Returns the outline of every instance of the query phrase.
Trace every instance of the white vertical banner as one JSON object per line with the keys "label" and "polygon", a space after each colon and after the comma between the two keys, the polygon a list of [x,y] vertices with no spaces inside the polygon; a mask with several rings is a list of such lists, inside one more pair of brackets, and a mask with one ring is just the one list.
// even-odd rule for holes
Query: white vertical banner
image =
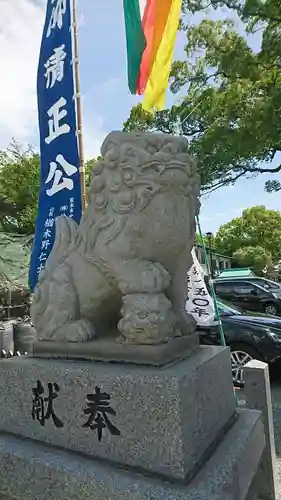
{"label": "white vertical banner", "polygon": [[207,289],[204,278],[204,273],[197,258],[194,247],[191,253],[192,255],[193,263],[187,275],[188,285],[188,296],[185,307],[187,312],[193,316],[198,326],[209,326],[214,323],[215,315],[215,311],[213,301]]}

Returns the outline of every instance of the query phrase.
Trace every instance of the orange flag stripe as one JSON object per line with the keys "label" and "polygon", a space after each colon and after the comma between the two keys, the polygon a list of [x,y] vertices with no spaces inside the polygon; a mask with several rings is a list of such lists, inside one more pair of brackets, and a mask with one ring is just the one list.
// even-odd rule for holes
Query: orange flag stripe
{"label": "orange flag stripe", "polygon": [[142,23],[142,27],[143,31],[146,41],[146,46],[145,50],[143,54],[138,77],[136,93],[140,95],[144,93],[147,82],[149,77],[150,71],[151,50],[152,50],[153,41],[156,19],[156,0],[147,0],[143,16]]}
{"label": "orange flag stripe", "polygon": [[181,8],[181,0],[172,0],[171,6],[161,42],[160,42],[145,91],[144,100],[142,106],[144,110],[149,111],[153,110],[158,111],[163,110],[165,105],[165,99],[173,57],[173,55],[180,18]]}
{"label": "orange flag stripe", "polygon": [[153,43],[151,52],[150,69],[150,74],[152,69],[152,68],[156,58],[163,35],[165,31],[167,22],[171,9],[174,0],[156,0],[156,20],[154,32]]}
{"label": "orange flag stripe", "polygon": [[158,51],[166,26],[173,0],[147,0],[146,6],[142,22],[143,30],[147,44],[143,55],[138,79],[137,90],[137,94],[144,94]]}

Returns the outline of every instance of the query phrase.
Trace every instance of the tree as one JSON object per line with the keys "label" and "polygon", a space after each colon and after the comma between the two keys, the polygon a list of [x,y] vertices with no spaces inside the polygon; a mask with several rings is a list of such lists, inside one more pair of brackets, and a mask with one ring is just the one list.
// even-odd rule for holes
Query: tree
{"label": "tree", "polygon": [[272,255],[261,246],[254,247],[250,246],[248,247],[240,248],[234,252],[233,257],[236,262],[240,265],[244,267],[249,267],[253,269],[257,275],[261,275],[263,272],[272,267]]}
{"label": "tree", "polygon": [[[170,78],[170,88],[173,93],[184,92],[185,96],[180,103],[163,112],[152,115],[143,111],[140,104],[133,108],[128,119],[124,124],[125,130],[139,129],[182,134],[190,140],[190,151],[197,156],[204,190],[209,190],[234,183],[243,176],[249,177],[264,173],[277,173],[281,171],[281,164],[273,167],[272,163],[277,153],[281,152],[281,128],[280,124],[281,102],[281,2],[277,0],[184,0],[181,27],[186,33],[185,60],[174,62]],[[205,11],[210,6],[217,8],[225,5],[229,8],[232,19],[215,21],[205,18],[197,25],[192,25],[187,12]],[[253,51],[244,35],[240,35],[233,19],[235,12],[243,22],[245,32],[251,34],[260,29],[262,35],[262,43],[259,52]],[[281,189],[280,181],[270,181],[265,185],[268,191]]]}
{"label": "tree", "polygon": [[[30,145],[26,150],[14,140],[7,151],[0,151],[0,231],[8,233],[23,234],[30,235],[34,234],[37,211],[40,182],[40,156]],[[85,163],[85,173],[86,187],[90,182],[90,174],[96,160],[92,159]]]}
{"label": "tree", "polygon": [[[240,264],[253,254],[252,248],[257,249],[256,252],[259,256],[256,261],[264,259],[263,254],[260,249],[262,248],[264,252],[270,258],[275,265],[281,258],[281,215],[280,211],[270,210],[261,205],[243,210],[242,216],[234,219],[220,227],[214,239],[214,243],[216,250],[224,254],[240,258]],[[269,265],[270,261],[266,264]]]}
{"label": "tree", "polygon": [[102,159],[101,158],[99,155],[96,159],[94,158],[85,162],[84,169],[85,167],[85,183],[87,188],[90,186],[92,170],[93,170],[96,162]]}
{"label": "tree", "polygon": [[8,233],[29,234],[33,234],[34,230],[37,208],[40,179],[40,155],[36,153],[31,146],[25,150],[17,143],[13,142],[8,150],[0,152],[0,222],[1,230]]}

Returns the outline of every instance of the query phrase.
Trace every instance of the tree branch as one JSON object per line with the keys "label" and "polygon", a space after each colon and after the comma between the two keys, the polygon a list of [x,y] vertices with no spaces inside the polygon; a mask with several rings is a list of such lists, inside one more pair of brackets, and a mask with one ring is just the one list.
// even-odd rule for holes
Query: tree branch
{"label": "tree branch", "polygon": [[251,175],[252,174],[261,174],[266,173],[273,174],[277,173],[281,171],[281,163],[279,166],[273,169],[271,168],[258,168],[260,167],[249,168],[242,166],[236,166],[229,170],[231,171],[240,170],[240,172],[233,176],[227,177],[227,173],[217,182],[213,184],[207,185],[203,187],[203,191],[209,194],[217,190],[222,187],[230,184],[234,184],[237,180],[247,174]]}
{"label": "tree branch", "polygon": [[248,14],[252,15],[254,17],[258,17],[263,20],[273,22],[275,22],[279,24],[281,21],[281,16],[280,18],[273,16],[271,16],[268,14],[267,13],[265,14],[259,11],[260,12],[253,12]]}
{"label": "tree branch", "polygon": [[281,171],[281,163],[278,167],[274,168],[261,168],[257,167],[249,169],[244,173],[250,173],[248,174],[255,173],[266,173],[273,174],[277,173]]}
{"label": "tree branch", "polygon": [[210,187],[206,186],[203,189],[205,193],[206,190],[206,193],[210,194],[220,188],[229,184],[233,184],[240,178],[245,175],[248,171],[246,168],[245,170],[236,175],[237,176],[226,178],[222,177],[218,182],[209,186]]}
{"label": "tree branch", "polygon": [[[247,12],[247,16],[259,17],[264,20],[267,20],[279,23],[281,22],[281,18],[280,17],[272,16],[270,14],[262,12],[261,10],[256,10],[258,11]],[[231,10],[235,10],[243,14],[243,9],[239,6],[235,5],[234,1],[228,0],[223,0],[223,4],[229,9]],[[219,6],[222,2],[222,0],[211,0],[211,4],[215,7]]]}

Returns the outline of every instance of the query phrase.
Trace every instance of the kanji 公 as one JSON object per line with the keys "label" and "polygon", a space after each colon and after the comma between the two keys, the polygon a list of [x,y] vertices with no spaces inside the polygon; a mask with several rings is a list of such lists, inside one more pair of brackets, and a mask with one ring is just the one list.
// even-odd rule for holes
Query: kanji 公
{"label": "kanji \u516c", "polygon": [[57,26],[60,30],[61,29],[63,24],[63,17],[66,12],[66,0],[52,0],[52,4],[56,3],[52,10],[50,21],[46,35],[47,39],[51,34],[52,30],[56,28]]}
{"label": "kanji \u516c", "polygon": [[46,79],[46,88],[50,88],[54,87],[54,86],[57,81],[60,82],[63,80],[64,74],[64,61],[66,57],[65,46],[63,43],[62,45],[54,49],[53,53],[44,65],[46,69],[45,75]]}
{"label": "kanji \u516c", "polygon": [[[46,185],[53,180],[52,188],[46,190],[46,195],[51,196],[65,189],[72,190],[74,186],[73,180],[69,178],[79,170],[75,166],[67,162],[63,156],[63,155],[59,154],[56,158],[56,162],[50,162],[50,168],[48,176],[45,182]],[[63,172],[58,168],[58,164],[63,170],[68,176],[63,176]]]}

